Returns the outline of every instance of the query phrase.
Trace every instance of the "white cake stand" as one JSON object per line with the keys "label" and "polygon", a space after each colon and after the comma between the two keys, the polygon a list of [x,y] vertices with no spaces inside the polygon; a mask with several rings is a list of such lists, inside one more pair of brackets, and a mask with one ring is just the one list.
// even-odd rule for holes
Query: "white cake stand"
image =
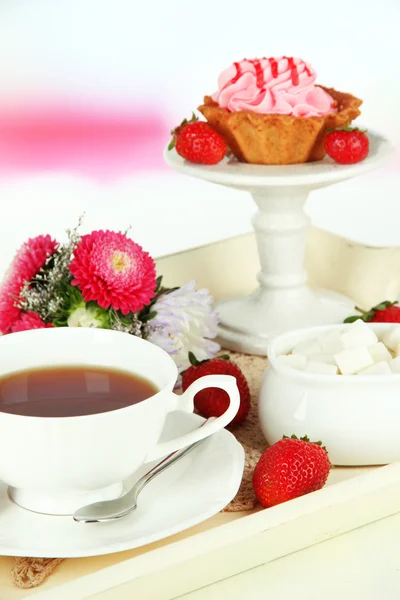
{"label": "white cake stand", "polygon": [[304,268],[306,233],[310,223],[303,209],[306,199],[311,191],[354,177],[383,165],[391,156],[393,147],[388,140],[379,135],[369,132],[370,152],[366,160],[354,165],[339,165],[327,157],[320,162],[283,166],[258,166],[227,159],[214,166],[197,165],[183,160],[174,150],[165,152],[164,156],[168,165],[188,175],[251,193],[259,209],[253,219],[261,265],[258,289],[248,297],[219,303],[217,307],[221,317],[219,338],[224,347],[244,352],[265,355],[268,342],[272,336],[287,330],[315,325],[341,323],[354,309],[354,303],[345,297],[330,291],[312,289],[307,284],[307,275]]}

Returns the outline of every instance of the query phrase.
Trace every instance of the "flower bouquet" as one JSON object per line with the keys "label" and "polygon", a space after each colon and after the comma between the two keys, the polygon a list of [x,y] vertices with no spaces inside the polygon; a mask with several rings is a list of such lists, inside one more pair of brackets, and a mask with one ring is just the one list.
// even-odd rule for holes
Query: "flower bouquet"
{"label": "flower bouquet", "polygon": [[67,242],[59,243],[48,235],[40,235],[25,242],[17,252],[7,272],[0,289],[0,331],[3,335],[36,328],[55,327],[91,327],[113,329],[144,338],[161,347],[172,356],[180,372],[189,366],[188,353],[193,352],[200,361],[213,357],[221,349],[213,339],[217,333],[218,316],[212,307],[213,299],[206,289],[197,290],[194,281],[177,288],[165,288],[162,284],[162,275],[157,277],[155,263],[152,257],[124,233],[99,230],[80,236],[78,232],[80,222],[75,229],[67,230]]}

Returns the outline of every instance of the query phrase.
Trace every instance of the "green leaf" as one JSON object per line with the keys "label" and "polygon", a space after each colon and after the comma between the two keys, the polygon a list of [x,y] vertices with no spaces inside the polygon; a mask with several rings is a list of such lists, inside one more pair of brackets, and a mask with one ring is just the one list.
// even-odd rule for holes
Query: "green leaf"
{"label": "green leaf", "polygon": [[151,320],[156,317],[157,313],[157,311],[150,311],[150,312],[143,316],[142,316],[141,320],[144,324],[145,323]]}
{"label": "green leaf", "polygon": [[375,315],[375,310],[365,311],[361,308],[357,306],[355,306],[355,310],[362,314],[358,315],[350,316],[344,320],[344,323],[349,324],[347,323],[352,323],[357,320],[363,320],[364,322],[368,322],[372,320]]}
{"label": "green leaf", "polygon": [[166,295],[179,289],[180,289],[179,286],[175,286],[177,287],[167,288],[162,290],[162,293]]}
{"label": "green leaf", "polygon": [[357,306],[354,309],[361,313],[361,315],[351,316],[344,320],[344,323],[351,323],[359,319],[363,320],[365,322],[370,322],[376,316],[376,312],[385,310],[390,307],[398,304],[398,301],[383,301],[372,308],[368,312]]}
{"label": "green leaf", "polygon": [[[207,359],[200,361],[197,359],[193,352],[190,351],[188,354],[189,361],[192,366],[199,366],[208,362],[213,359]],[[230,356],[228,355],[222,355],[215,357],[215,359],[230,360]]]}
{"label": "green leaf", "polygon": [[380,303],[371,309],[373,311],[381,311],[386,309],[399,303],[396,301],[393,302],[389,301],[385,301]]}
{"label": "green leaf", "polygon": [[173,138],[170,142],[168,146],[168,150],[170,151],[171,150],[175,147],[175,139]]}
{"label": "green leaf", "polygon": [[189,361],[192,366],[198,366],[201,364],[200,361],[198,361],[193,352],[189,351],[188,355]]}
{"label": "green leaf", "polygon": [[358,320],[364,320],[364,319],[363,315],[354,316],[351,316],[345,319],[344,322],[346,324],[352,323]]}
{"label": "green leaf", "polygon": [[351,122],[347,122],[345,126],[343,127],[335,127],[329,128],[326,132],[327,134],[333,131],[344,131],[348,132],[355,131],[366,134],[368,130],[361,130],[357,127],[351,127]]}
{"label": "green leaf", "polygon": [[283,435],[281,439],[291,439],[298,440],[317,445],[321,447],[328,455],[328,452],[325,446],[324,447],[322,441],[312,442],[308,436],[306,435],[299,438],[294,434],[290,435],[292,436]]}
{"label": "green leaf", "polygon": [[157,277],[156,282],[156,287],[155,292],[156,294],[160,291],[163,277],[162,275],[161,275]]}

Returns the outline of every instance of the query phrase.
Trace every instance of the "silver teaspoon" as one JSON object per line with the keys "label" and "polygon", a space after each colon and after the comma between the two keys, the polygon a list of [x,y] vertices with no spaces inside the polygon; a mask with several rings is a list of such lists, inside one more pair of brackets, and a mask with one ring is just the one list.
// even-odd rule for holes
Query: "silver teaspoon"
{"label": "silver teaspoon", "polygon": [[140,493],[149,482],[173,464],[185,456],[208,438],[205,438],[190,445],[169,455],[138,480],[136,484],[125,494],[119,498],[107,501],[102,501],[84,506],[79,509],[74,513],[73,518],[76,522],[84,523],[105,522],[121,518],[135,511],[137,507],[137,499]]}

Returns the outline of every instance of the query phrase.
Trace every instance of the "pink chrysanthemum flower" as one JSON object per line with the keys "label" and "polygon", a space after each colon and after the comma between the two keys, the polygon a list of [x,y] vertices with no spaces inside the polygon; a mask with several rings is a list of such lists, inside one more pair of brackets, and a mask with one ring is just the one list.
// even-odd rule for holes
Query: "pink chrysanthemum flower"
{"label": "pink chrysanthemum flower", "polygon": [[32,329],[49,328],[53,327],[52,323],[46,323],[41,319],[39,315],[33,312],[29,311],[25,313],[22,313],[20,317],[13,325],[11,329],[13,333],[30,330]]}
{"label": "pink chrysanthemum flower", "polygon": [[74,253],[74,257],[70,265],[70,271],[74,278],[71,283],[79,288],[85,301],[96,301],[100,307],[107,309],[111,306],[125,315],[131,312],[136,312],[148,304],[155,294],[156,284],[156,274],[154,260],[137,244],[122,233],[99,230],[83,236]]}
{"label": "pink chrysanthemum flower", "polygon": [[15,302],[18,297],[23,283],[16,281],[5,281],[0,291],[0,331],[4,334],[9,333],[13,324],[17,321],[21,313],[20,309],[15,306]]}
{"label": "pink chrysanthemum flower", "polygon": [[41,235],[30,239],[21,246],[17,252],[0,289],[0,331],[4,334],[9,333],[13,325],[20,317],[21,311],[15,305],[25,281],[31,281],[45,264],[48,257],[53,254],[57,247],[57,242],[48,235]]}

